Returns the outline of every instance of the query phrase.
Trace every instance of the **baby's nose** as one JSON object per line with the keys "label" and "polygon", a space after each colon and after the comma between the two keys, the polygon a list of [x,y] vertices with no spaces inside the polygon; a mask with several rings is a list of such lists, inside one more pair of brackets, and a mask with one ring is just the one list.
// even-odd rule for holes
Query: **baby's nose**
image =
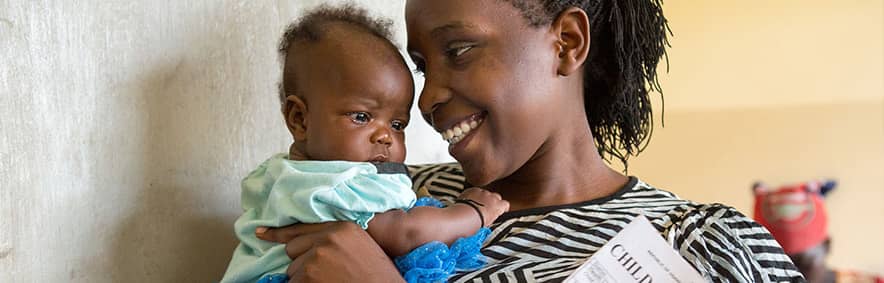
{"label": "baby's nose", "polygon": [[383,144],[388,146],[392,145],[393,140],[392,135],[389,130],[380,129],[372,136],[372,140],[374,143]]}

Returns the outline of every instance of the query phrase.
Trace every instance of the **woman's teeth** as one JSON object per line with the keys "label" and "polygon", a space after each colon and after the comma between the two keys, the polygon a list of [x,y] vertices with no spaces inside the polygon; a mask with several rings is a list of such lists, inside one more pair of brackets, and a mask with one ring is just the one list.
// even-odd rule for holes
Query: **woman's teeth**
{"label": "woman's teeth", "polygon": [[474,120],[470,120],[468,121],[464,121],[443,132],[442,133],[442,137],[451,145],[458,143],[460,141],[474,129],[476,129],[481,122],[481,120],[478,121]]}

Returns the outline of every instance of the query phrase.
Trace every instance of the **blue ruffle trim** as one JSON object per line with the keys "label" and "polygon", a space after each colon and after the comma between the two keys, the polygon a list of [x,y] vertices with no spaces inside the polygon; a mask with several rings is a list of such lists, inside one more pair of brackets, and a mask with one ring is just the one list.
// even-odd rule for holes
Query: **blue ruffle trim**
{"label": "blue ruffle trim", "polygon": [[[403,256],[397,257],[394,261],[397,268],[407,282],[411,283],[424,282],[444,282],[456,271],[473,270],[482,267],[485,263],[485,258],[480,252],[482,245],[492,231],[483,227],[472,236],[458,239],[449,247],[443,243],[436,241],[424,244]],[[415,206],[430,206],[442,208],[446,206],[440,201],[431,197],[421,197],[416,201]]]}
{"label": "blue ruffle trim", "polygon": [[413,250],[406,255],[398,257],[394,260],[396,266],[406,281],[410,283],[423,282],[444,282],[456,271],[473,270],[482,267],[485,263],[485,258],[480,252],[482,245],[490,234],[490,229],[482,227],[474,236],[458,239],[449,247],[443,243],[434,241],[423,245]]}
{"label": "blue ruffle trim", "polygon": [[[472,236],[456,240],[450,247],[441,242],[436,241],[424,244],[405,255],[396,258],[394,262],[397,268],[408,283],[445,282],[456,271],[464,271],[477,269],[485,265],[485,258],[480,252],[482,245],[490,234],[491,230],[483,227]],[[289,279],[286,274],[266,274],[257,283],[287,283]],[[431,197],[420,197],[413,206],[429,206],[441,208],[446,206],[440,201]]]}
{"label": "blue ruffle trim", "polygon": [[443,208],[447,205],[444,204],[440,201],[434,198],[430,197],[421,197],[416,200],[416,201],[413,207],[424,206],[430,206],[439,208]]}
{"label": "blue ruffle trim", "polygon": [[279,273],[275,273],[277,274],[269,274],[262,276],[258,282],[259,283],[286,283],[289,281],[289,277],[285,274]]}

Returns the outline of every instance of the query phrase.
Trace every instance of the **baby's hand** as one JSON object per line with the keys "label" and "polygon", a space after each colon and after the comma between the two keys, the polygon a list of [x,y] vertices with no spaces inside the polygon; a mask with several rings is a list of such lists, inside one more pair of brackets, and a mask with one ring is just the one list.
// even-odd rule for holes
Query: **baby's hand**
{"label": "baby's hand", "polygon": [[500,194],[476,187],[465,190],[457,199],[470,200],[476,203],[475,207],[479,209],[483,217],[484,217],[483,222],[485,226],[489,225],[502,214],[508,211],[510,205],[508,201],[502,199]]}

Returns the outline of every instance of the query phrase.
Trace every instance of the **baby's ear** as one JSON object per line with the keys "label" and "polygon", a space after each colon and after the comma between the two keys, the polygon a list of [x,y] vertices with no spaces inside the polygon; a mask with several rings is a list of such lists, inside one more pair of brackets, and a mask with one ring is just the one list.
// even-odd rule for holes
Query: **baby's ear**
{"label": "baby's ear", "polygon": [[295,95],[288,95],[286,98],[283,108],[283,112],[288,130],[289,130],[295,140],[300,142],[306,140],[306,131],[307,123],[306,119],[307,113],[307,107],[303,99]]}

